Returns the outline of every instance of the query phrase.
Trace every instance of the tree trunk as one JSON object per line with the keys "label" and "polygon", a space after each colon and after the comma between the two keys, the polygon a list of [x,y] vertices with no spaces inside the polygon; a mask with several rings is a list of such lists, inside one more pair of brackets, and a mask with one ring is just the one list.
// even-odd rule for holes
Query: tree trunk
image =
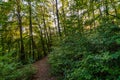
{"label": "tree trunk", "polygon": [[58,0],[54,0],[56,1],[56,10],[57,22],[58,31],[60,38],[62,36],[60,26],[59,20],[59,16],[58,5]]}
{"label": "tree trunk", "polygon": [[30,53],[32,58],[34,59],[35,56],[34,53],[35,55],[34,51],[35,45],[34,47],[35,43],[34,45],[33,35],[32,22],[32,14],[31,1],[30,0],[28,1],[29,7],[29,31],[30,43]]}
{"label": "tree trunk", "polygon": [[40,36],[42,47],[43,53],[46,54],[48,53],[46,53],[45,44],[43,38],[43,34],[42,29],[39,23],[39,20],[36,16],[36,20],[38,24],[38,26],[40,30]]}
{"label": "tree trunk", "polygon": [[25,58],[24,47],[23,43],[23,39],[22,34],[23,34],[22,29],[22,22],[21,13],[20,15],[21,11],[20,0],[16,0],[17,8],[17,15],[18,21],[18,25],[20,32],[20,59],[23,64],[25,60]]}

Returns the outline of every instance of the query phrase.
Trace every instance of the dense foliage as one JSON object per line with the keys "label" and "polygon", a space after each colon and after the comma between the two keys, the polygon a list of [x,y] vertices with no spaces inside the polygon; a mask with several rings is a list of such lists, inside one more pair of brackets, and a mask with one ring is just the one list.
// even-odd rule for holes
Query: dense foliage
{"label": "dense foliage", "polygon": [[82,37],[79,33],[73,33],[66,38],[61,42],[60,43],[58,47],[56,47],[49,57],[50,62],[53,73],[58,76],[63,77],[61,80],[119,80],[120,78],[120,68],[119,64],[120,60],[120,31],[119,33],[120,28],[116,25],[112,24],[108,23],[110,24],[106,24],[98,26],[95,31],[91,32],[91,34],[86,34],[85,32],[84,36],[82,33]]}
{"label": "dense foliage", "polygon": [[30,65],[22,65],[22,63],[18,62],[17,59],[16,60],[13,56],[13,52],[12,52],[7,55],[0,57],[0,62],[1,60],[0,65],[0,80],[29,80],[33,77],[31,76],[35,73],[35,69],[32,65],[28,64]]}
{"label": "dense foliage", "polygon": [[[45,56],[51,52],[49,56],[49,61],[51,65],[52,73],[57,76],[60,76],[62,80],[120,80],[120,68],[119,64],[120,60],[120,7],[120,0],[0,0],[0,79],[5,80],[19,80],[17,79],[24,80],[29,79],[29,77],[34,71],[34,69],[30,69],[32,66],[26,66],[30,63],[32,63],[40,59]],[[53,50],[52,48],[53,45]]]}
{"label": "dense foliage", "polygon": [[[120,68],[119,64],[120,60],[120,34],[119,17],[120,11],[118,7],[120,6],[118,0],[103,0],[105,1],[99,0],[73,0],[74,3],[71,3],[69,9],[70,7],[71,14],[66,17],[63,27],[64,26],[67,31],[64,38],[62,39],[61,40],[57,46],[55,46],[52,52],[49,56],[49,60],[51,65],[52,73],[57,76],[59,76],[61,80],[120,80]],[[112,4],[115,3],[117,4]]]}

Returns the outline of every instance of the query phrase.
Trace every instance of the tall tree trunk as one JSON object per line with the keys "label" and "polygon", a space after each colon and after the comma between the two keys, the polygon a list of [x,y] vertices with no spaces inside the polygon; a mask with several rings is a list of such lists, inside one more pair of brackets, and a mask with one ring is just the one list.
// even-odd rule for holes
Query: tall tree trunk
{"label": "tall tree trunk", "polygon": [[62,8],[63,20],[62,21],[64,22],[62,22],[64,30],[64,35],[66,35],[66,30],[67,32],[66,27],[65,23],[66,19],[66,18],[64,6],[64,1],[62,1]]}
{"label": "tall tree trunk", "polygon": [[53,3],[52,10],[53,8],[53,13],[54,19],[53,19],[55,27],[54,30],[54,34],[55,32],[56,37],[58,37],[57,32],[58,34],[57,29],[58,31],[57,23],[55,17],[56,17],[55,10],[54,0],[53,1],[52,5]]}
{"label": "tall tree trunk", "polygon": [[32,22],[32,10],[31,6],[32,8],[31,4],[31,0],[28,1],[29,7],[29,31],[30,43],[30,53],[32,58],[34,59],[35,56],[34,53],[35,55],[34,50],[35,46],[34,45],[33,35]]}
{"label": "tall tree trunk", "polygon": [[[89,12],[90,3],[87,8],[87,16],[90,20],[90,10]],[[90,34],[92,30],[92,26],[89,22],[90,30]]]}
{"label": "tall tree trunk", "polygon": [[20,32],[20,59],[22,62],[23,64],[25,60],[25,58],[24,47],[23,43],[23,39],[22,34],[23,34],[22,29],[22,22],[21,13],[20,15],[21,11],[20,0],[16,0],[17,8],[17,15],[18,21],[18,25]]}
{"label": "tall tree trunk", "polygon": [[51,51],[52,41],[52,35],[50,26],[48,26],[49,36],[49,46],[48,44],[49,48],[49,53]]}
{"label": "tall tree trunk", "polygon": [[109,1],[105,0],[104,4],[105,6],[105,13],[108,20],[109,18],[109,13],[108,2]]}
{"label": "tall tree trunk", "polygon": [[[50,52],[49,51],[49,43],[50,41],[47,29],[45,17],[45,10],[41,10],[44,12],[42,16],[43,18],[44,30],[45,35],[46,39],[46,44],[47,46],[46,51]],[[46,53],[45,55],[47,55]]]}
{"label": "tall tree trunk", "polygon": [[92,0],[91,4],[92,10],[92,14],[94,22],[93,21],[93,26],[94,28],[96,24],[95,23],[95,18],[94,7],[94,2]]}
{"label": "tall tree trunk", "polygon": [[43,53],[46,54],[48,54],[46,52],[44,39],[43,38],[43,34],[41,26],[38,18],[36,18],[36,22],[37,21],[40,32],[40,38],[42,46]]}
{"label": "tall tree trunk", "polygon": [[62,36],[60,26],[59,20],[59,16],[58,5],[58,0],[54,0],[56,1],[56,11],[57,21],[57,25],[60,38]]}

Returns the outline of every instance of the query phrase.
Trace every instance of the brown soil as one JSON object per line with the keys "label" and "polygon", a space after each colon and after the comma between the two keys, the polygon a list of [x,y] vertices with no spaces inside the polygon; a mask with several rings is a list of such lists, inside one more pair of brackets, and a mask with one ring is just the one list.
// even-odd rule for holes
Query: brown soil
{"label": "brown soil", "polygon": [[31,80],[58,80],[56,78],[50,75],[50,69],[49,71],[50,67],[48,63],[48,58],[46,57],[41,60],[34,63],[33,66],[35,66],[36,70],[37,68],[37,72],[34,76],[33,74],[33,79]]}

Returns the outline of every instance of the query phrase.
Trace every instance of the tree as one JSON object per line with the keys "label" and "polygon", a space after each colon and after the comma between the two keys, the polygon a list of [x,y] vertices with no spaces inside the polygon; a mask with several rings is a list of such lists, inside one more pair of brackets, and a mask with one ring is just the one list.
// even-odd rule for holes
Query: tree
{"label": "tree", "polygon": [[30,43],[30,53],[33,58],[33,60],[35,56],[34,55],[35,53],[34,52],[35,44],[33,38],[33,31],[32,27],[33,29],[32,22],[32,9],[31,0],[28,0],[29,12],[29,31]]}
{"label": "tree", "polygon": [[56,10],[57,22],[58,31],[60,38],[62,36],[61,31],[59,20],[59,15],[58,4],[58,0],[55,0],[56,4]]}
{"label": "tree", "polygon": [[21,11],[21,1],[20,0],[16,0],[17,10],[17,15],[18,21],[18,25],[20,32],[20,62],[21,60],[23,64],[25,60],[25,55],[24,48],[23,39],[22,34],[23,36],[22,28],[22,24]]}

